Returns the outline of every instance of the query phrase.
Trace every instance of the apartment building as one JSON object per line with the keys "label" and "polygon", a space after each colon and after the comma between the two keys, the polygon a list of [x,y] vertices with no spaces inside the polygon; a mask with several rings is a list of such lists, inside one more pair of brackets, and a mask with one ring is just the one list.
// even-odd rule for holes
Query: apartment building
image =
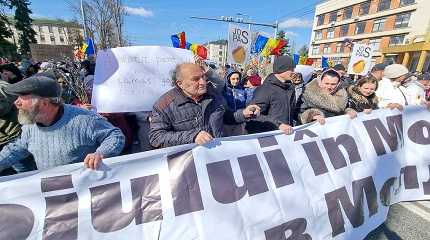
{"label": "apartment building", "polygon": [[217,40],[219,41],[214,41],[209,43],[204,46],[208,49],[208,54],[207,59],[211,62],[216,63],[220,65],[225,65],[227,62],[227,41],[225,40]]}
{"label": "apartment building", "polygon": [[373,54],[374,63],[385,62],[402,62],[398,53],[391,54],[383,50],[395,46],[407,44],[414,42],[424,41],[430,25],[430,0],[328,0],[316,6],[315,17],[309,51],[309,57],[314,59],[315,66],[321,66],[321,57],[324,56],[335,60],[335,63],[340,63],[347,64],[350,56],[351,48],[344,42],[348,39],[355,43],[365,43],[373,46],[375,50]]}
{"label": "apartment building", "polygon": [[[71,22],[67,21],[50,19],[34,19],[32,25],[33,30],[36,32],[36,36],[37,44],[52,45],[72,45],[76,44],[76,38],[80,35],[83,40],[83,29],[81,25],[75,22]],[[9,19],[11,24],[7,27],[13,32],[13,36],[7,40],[15,44],[18,42],[19,37],[19,33],[16,29],[14,25],[14,20],[11,16]]]}

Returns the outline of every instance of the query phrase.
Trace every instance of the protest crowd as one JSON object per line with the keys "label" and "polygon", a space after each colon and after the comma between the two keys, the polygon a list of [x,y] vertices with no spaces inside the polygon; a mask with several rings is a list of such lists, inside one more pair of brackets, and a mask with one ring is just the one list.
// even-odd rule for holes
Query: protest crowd
{"label": "protest crowd", "polygon": [[83,162],[87,168],[96,169],[104,158],[191,143],[203,145],[216,138],[280,130],[286,134],[292,134],[294,126],[315,122],[324,126],[327,118],[343,115],[353,119],[361,112],[369,115],[374,109],[385,108],[402,110],[407,105],[430,105],[430,73],[411,74],[405,66],[398,64],[376,64],[367,76],[348,75],[345,66],[339,64],[327,69],[313,69],[303,73],[290,56],[279,56],[274,59],[271,73],[262,75],[256,67],[219,66],[208,64],[197,57],[195,63],[178,64],[171,75],[172,88],[157,100],[151,112],[117,113],[97,113],[91,103],[95,66],[94,61],[33,62],[29,60],[18,62],[10,62],[5,58],[0,66],[0,166],[1,176],[35,170],[41,170],[72,163]]}

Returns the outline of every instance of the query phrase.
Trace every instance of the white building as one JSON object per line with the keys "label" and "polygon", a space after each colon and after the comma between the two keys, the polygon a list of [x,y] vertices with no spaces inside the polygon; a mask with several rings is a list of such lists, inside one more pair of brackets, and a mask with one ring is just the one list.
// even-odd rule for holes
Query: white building
{"label": "white building", "polygon": [[[37,44],[54,45],[74,45],[77,43],[76,39],[80,34],[80,38],[83,39],[84,32],[82,26],[75,22],[70,22],[61,20],[43,19],[34,19],[32,25],[33,30],[36,32],[36,36]],[[7,27],[13,32],[13,36],[7,40],[17,45],[19,37],[19,33],[16,29],[14,25],[14,19],[10,17],[9,20],[11,24]]]}
{"label": "white building", "polygon": [[217,64],[221,65],[225,65],[227,62],[227,41],[225,40],[220,40],[212,42],[211,42],[205,45],[208,51],[208,54],[207,59],[211,62],[217,63]]}

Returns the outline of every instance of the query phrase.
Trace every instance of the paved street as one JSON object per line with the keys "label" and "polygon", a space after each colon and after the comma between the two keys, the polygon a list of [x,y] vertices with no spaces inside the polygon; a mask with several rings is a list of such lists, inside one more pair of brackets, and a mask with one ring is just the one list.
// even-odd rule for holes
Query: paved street
{"label": "paved street", "polygon": [[421,201],[419,202],[406,202],[393,205],[390,210],[387,221],[367,236],[366,240],[421,240],[421,239],[425,240],[430,239],[430,201]]}

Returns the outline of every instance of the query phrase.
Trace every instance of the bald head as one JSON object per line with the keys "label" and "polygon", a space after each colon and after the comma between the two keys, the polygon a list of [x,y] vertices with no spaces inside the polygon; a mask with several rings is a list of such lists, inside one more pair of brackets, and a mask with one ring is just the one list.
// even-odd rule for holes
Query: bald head
{"label": "bald head", "polygon": [[184,63],[176,66],[174,73],[173,79],[176,86],[180,88],[186,95],[193,98],[197,98],[203,95],[206,91],[207,84],[206,77],[205,73],[201,66],[191,63]]}

